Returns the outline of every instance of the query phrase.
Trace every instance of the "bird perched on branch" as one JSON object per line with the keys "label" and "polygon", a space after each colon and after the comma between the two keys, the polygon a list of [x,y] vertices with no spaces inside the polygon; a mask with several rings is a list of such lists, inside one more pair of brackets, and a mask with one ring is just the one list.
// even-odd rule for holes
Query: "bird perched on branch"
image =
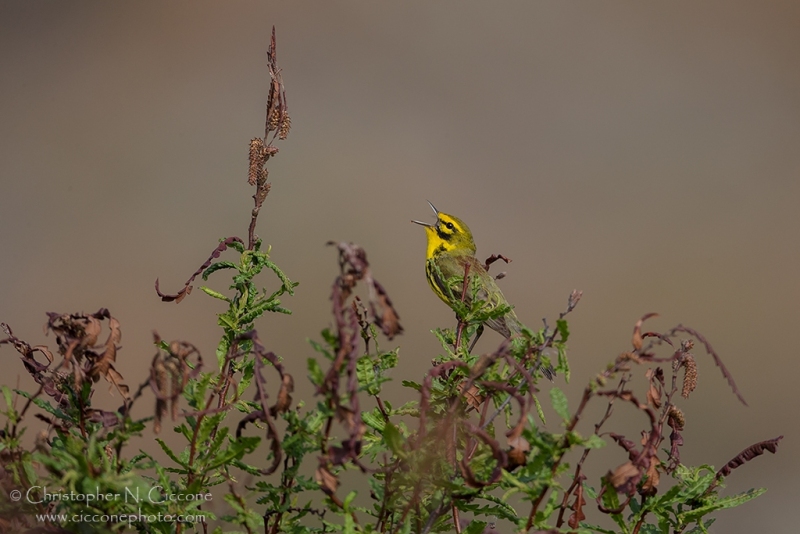
{"label": "bird perched on branch", "polygon": [[[475,257],[476,249],[472,234],[467,225],[459,218],[439,211],[428,201],[436,216],[436,222],[431,224],[415,220],[411,221],[425,227],[427,238],[426,265],[426,276],[430,287],[437,296],[453,309],[455,302],[462,301],[463,278],[468,265],[468,276],[470,280],[478,280],[478,290],[474,297],[483,301],[492,309],[502,306],[508,306],[509,311],[503,315],[486,320],[486,325],[508,339],[518,336],[521,332],[522,324],[502,293],[495,280],[488,272],[482,263]],[[554,374],[553,368],[542,366],[541,371],[551,381]],[[473,301],[469,289],[463,300],[468,305]]]}

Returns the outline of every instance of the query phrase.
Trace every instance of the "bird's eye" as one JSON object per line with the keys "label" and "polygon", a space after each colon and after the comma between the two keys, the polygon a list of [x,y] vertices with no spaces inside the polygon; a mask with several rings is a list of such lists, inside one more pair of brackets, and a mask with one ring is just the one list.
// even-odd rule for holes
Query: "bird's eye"
{"label": "bird's eye", "polygon": [[446,222],[445,225],[449,230],[453,230],[454,228],[454,224],[451,222]]}

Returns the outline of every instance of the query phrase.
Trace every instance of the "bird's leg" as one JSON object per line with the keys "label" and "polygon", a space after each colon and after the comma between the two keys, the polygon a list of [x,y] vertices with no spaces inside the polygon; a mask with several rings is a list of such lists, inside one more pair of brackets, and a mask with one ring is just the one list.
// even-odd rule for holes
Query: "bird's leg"
{"label": "bird's leg", "polygon": [[484,327],[482,323],[478,328],[476,332],[475,337],[469,347],[469,348],[468,352],[471,353],[475,345],[476,345],[484,330]]}

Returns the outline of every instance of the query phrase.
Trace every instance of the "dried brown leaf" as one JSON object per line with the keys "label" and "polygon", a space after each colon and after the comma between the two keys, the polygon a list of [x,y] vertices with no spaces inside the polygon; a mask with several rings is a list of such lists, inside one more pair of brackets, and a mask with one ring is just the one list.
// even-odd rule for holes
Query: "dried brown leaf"
{"label": "dried brown leaf", "polygon": [[464,397],[467,405],[477,410],[479,409],[484,401],[484,397],[480,394],[480,390],[474,385],[470,386],[468,390],[464,391],[465,380],[458,385],[458,390]]}
{"label": "dried brown leaf", "polygon": [[660,481],[660,477],[658,469],[658,462],[654,457],[646,472],[647,477],[643,483],[640,490],[640,495],[651,496],[657,494],[657,487]]}
{"label": "dried brown leaf", "polygon": [[609,472],[607,476],[611,484],[618,492],[630,495],[635,489],[636,485],[641,478],[640,470],[630,461],[628,461],[616,468],[613,472]]}
{"label": "dried brown leaf", "polygon": [[509,462],[508,463],[507,470],[512,470],[517,467],[524,466],[527,462],[527,454],[531,449],[529,442],[520,436],[508,438],[509,449],[507,453]]}
{"label": "dried brown leaf", "polygon": [[661,368],[657,368],[657,370],[649,369],[648,370],[645,375],[649,382],[649,386],[647,394],[647,402],[657,409],[661,407],[662,402],[661,398],[662,394],[661,384],[656,377]]}
{"label": "dried brown leaf", "polygon": [[[98,357],[93,362],[87,374],[91,378],[96,381],[101,377],[105,378],[108,382],[115,386],[122,396],[127,399],[129,398],[129,387],[123,383],[123,377],[114,367],[118,348],[117,345],[121,339],[121,331],[119,322],[114,318],[109,315],[109,326],[110,332],[105,344],[105,351]],[[95,341],[97,336],[93,334]]]}
{"label": "dried brown leaf", "polygon": [[483,265],[484,269],[488,271],[491,265],[495,262],[499,260],[503,260],[507,264],[511,262],[512,260],[508,258],[501,254],[497,255],[493,254],[488,258],[487,258]]}
{"label": "dried brown leaf", "polygon": [[735,469],[765,452],[776,453],[778,444],[783,438],[782,434],[779,437],[754,444],[744,450],[731,460],[717,472],[717,477],[723,476],[727,476]]}
{"label": "dried brown leaf", "polygon": [[155,280],[155,288],[158,295],[164,302],[174,302],[179,303],[187,296],[191,293],[192,288],[191,284],[204,270],[210,266],[214,259],[218,258],[232,243],[237,242],[243,245],[244,243],[239,237],[229,237],[222,241],[212,252],[210,256],[189,278],[185,283],[184,287],[176,294],[162,294],[159,287],[159,279]]}
{"label": "dried brown leaf", "polygon": [[482,429],[465,421],[466,430],[489,446],[495,460],[495,467],[487,480],[480,480],[476,478],[469,465],[467,458],[462,458],[459,464],[461,472],[466,484],[471,487],[476,488],[485,487],[493,484],[500,480],[503,470],[508,464],[508,457],[505,451],[502,450],[499,444],[495,439]]}
{"label": "dried brown leaf", "polygon": [[286,373],[282,376],[282,382],[277,397],[277,401],[270,409],[273,416],[288,411],[291,406],[292,398],[291,394],[294,389],[294,383],[293,378],[290,374]]}
{"label": "dried brown leaf", "polygon": [[575,498],[570,507],[573,511],[568,520],[568,525],[575,530],[586,517],[582,510],[586,502],[583,496],[583,484],[579,483],[574,491]]}
{"label": "dried brown leaf", "polygon": [[394,308],[390,298],[381,284],[370,276],[367,280],[371,287],[370,295],[376,294],[375,298],[370,297],[370,306],[375,322],[387,338],[391,340],[397,335],[402,333],[403,329],[399,321],[399,316],[397,312]]}
{"label": "dried brown leaf", "polygon": [[643,345],[643,338],[641,328],[645,320],[653,317],[657,317],[659,315],[656,313],[648,313],[638,320],[635,325],[632,340],[632,344],[635,350],[640,351]]}
{"label": "dried brown leaf", "polygon": [[330,472],[327,466],[322,461],[315,472],[315,479],[324,493],[330,496],[332,496],[338,488],[339,482],[336,476]]}

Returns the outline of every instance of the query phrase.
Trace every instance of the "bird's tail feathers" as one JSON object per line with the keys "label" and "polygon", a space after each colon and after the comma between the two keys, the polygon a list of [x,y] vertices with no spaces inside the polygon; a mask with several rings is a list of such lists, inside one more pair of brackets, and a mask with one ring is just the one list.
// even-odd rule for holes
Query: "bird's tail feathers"
{"label": "bird's tail feathers", "polygon": [[[523,326],[516,316],[512,311],[504,317],[506,329],[509,333],[506,337],[510,339],[521,335]],[[543,376],[552,382],[556,374],[552,365],[539,362],[537,370],[541,372]]]}

